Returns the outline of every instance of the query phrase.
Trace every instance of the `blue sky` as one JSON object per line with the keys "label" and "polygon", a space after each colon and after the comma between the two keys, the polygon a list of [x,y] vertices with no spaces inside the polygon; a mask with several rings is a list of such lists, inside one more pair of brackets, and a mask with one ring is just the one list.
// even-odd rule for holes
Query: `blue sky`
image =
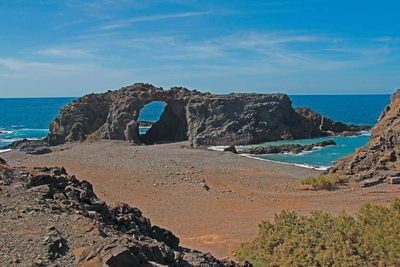
{"label": "blue sky", "polygon": [[81,0],[0,0],[0,97],[80,96],[89,93],[113,90],[138,82],[146,82],[167,89],[173,86],[182,86],[204,92],[221,93],[242,92],[305,94],[390,94],[400,87],[400,1],[338,0],[247,1],[143,0]]}

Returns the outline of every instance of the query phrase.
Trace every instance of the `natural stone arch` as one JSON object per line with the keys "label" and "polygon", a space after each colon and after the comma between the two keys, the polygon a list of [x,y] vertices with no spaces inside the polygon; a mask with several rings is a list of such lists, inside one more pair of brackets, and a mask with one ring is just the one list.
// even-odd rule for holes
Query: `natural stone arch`
{"label": "natural stone arch", "polygon": [[54,119],[50,124],[50,136],[60,136],[66,141],[84,141],[88,135],[101,139],[126,140],[132,143],[142,143],[139,131],[139,127],[138,118],[141,110],[145,105],[155,101],[163,101],[166,105],[159,121],[154,124],[151,131],[142,138],[147,142],[172,141],[180,141],[187,140],[186,106],[190,95],[201,94],[196,91],[190,91],[181,87],[174,87],[165,91],[161,88],[157,88],[149,84],[145,84],[139,83],[134,85],[122,88],[116,91],[111,91],[101,94],[91,94],[83,97],[62,108],[59,116]]}
{"label": "natural stone arch", "polygon": [[[149,143],[166,141],[170,142],[188,140],[192,147],[208,145],[230,145],[247,144],[286,139],[294,139],[309,138],[337,134],[344,131],[358,131],[371,128],[344,124],[332,121],[306,108],[293,109],[289,97],[284,94],[241,94],[213,95],[209,93],[201,93],[195,90],[191,91],[181,87],[174,87],[166,91],[148,84],[139,83],[115,91],[111,91],[101,94],[92,94],[84,96],[62,108],[59,115],[50,123],[49,145],[55,145],[67,141],[84,141],[88,135],[97,138],[119,140],[126,140],[132,143],[140,144],[144,141]],[[160,119],[144,137],[140,137],[138,119],[140,111],[144,106],[153,101],[163,101],[166,105]]]}

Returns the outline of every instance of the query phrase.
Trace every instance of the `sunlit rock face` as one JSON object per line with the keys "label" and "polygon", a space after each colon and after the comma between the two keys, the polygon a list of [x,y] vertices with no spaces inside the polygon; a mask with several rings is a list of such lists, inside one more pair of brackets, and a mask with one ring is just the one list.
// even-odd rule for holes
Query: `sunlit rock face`
{"label": "sunlit rock face", "polygon": [[359,181],[374,177],[381,178],[396,177],[400,176],[400,93],[400,89],[393,94],[392,93],[390,104],[385,107],[381,114],[377,124],[372,129],[370,138],[365,146],[357,149],[355,153],[338,160],[330,170],[330,172],[349,176],[350,179]]}

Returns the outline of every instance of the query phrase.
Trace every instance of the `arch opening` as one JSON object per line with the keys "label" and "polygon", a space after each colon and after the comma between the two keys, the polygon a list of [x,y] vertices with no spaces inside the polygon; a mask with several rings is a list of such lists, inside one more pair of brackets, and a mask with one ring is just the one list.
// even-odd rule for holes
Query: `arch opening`
{"label": "arch opening", "polygon": [[139,134],[140,136],[145,135],[147,131],[151,128],[153,124],[160,120],[160,118],[164,110],[165,103],[161,101],[154,101],[145,105],[139,112],[138,122],[139,124]]}
{"label": "arch opening", "polygon": [[[167,101],[164,102],[160,101],[154,101],[149,103],[139,111],[139,115],[138,119],[139,125],[139,137],[141,142],[147,144],[184,141],[188,140],[187,135],[188,128],[186,118],[186,111],[185,106],[178,102],[174,101]],[[161,113],[159,116],[158,120],[156,115]],[[143,111],[146,106],[146,109]]]}

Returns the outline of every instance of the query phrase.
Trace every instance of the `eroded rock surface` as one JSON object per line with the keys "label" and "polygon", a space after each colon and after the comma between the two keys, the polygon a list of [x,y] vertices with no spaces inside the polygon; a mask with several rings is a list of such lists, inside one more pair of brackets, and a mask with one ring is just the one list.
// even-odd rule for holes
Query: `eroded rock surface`
{"label": "eroded rock surface", "polygon": [[116,266],[120,267],[133,266],[137,267],[146,266],[162,266],[240,266],[234,262],[227,260],[218,260],[210,254],[180,247],[179,238],[166,229],[151,225],[150,220],[142,216],[141,210],[120,202],[111,207],[96,197],[91,184],[86,181],[79,181],[75,176],[67,175],[65,168],[17,168],[0,164],[0,219],[1,223],[0,258],[0,266]]}
{"label": "eroded rock surface", "polygon": [[391,97],[390,104],[385,107],[377,123],[372,129],[371,135],[369,140],[365,146],[357,149],[355,153],[340,159],[336,162],[329,172],[336,173],[347,176],[352,180],[360,181],[371,178],[385,178],[400,176],[400,88]]}
{"label": "eroded rock surface", "polygon": [[[100,94],[92,94],[84,96],[62,108],[59,114],[50,124],[49,144],[56,145],[64,141],[81,141],[98,138],[124,140],[137,144],[144,143],[179,141],[189,140],[192,147],[196,147],[204,145],[233,145],[246,144],[285,139],[298,139],[357,132],[365,128],[334,122],[306,108],[298,109],[293,109],[289,97],[284,94],[239,94],[213,95],[209,93],[201,93],[195,90],[191,91],[181,87],[174,87],[168,90],[141,83]],[[153,124],[144,136],[139,136],[139,124],[138,119],[141,108],[153,101],[163,101],[166,105],[159,121]]]}

